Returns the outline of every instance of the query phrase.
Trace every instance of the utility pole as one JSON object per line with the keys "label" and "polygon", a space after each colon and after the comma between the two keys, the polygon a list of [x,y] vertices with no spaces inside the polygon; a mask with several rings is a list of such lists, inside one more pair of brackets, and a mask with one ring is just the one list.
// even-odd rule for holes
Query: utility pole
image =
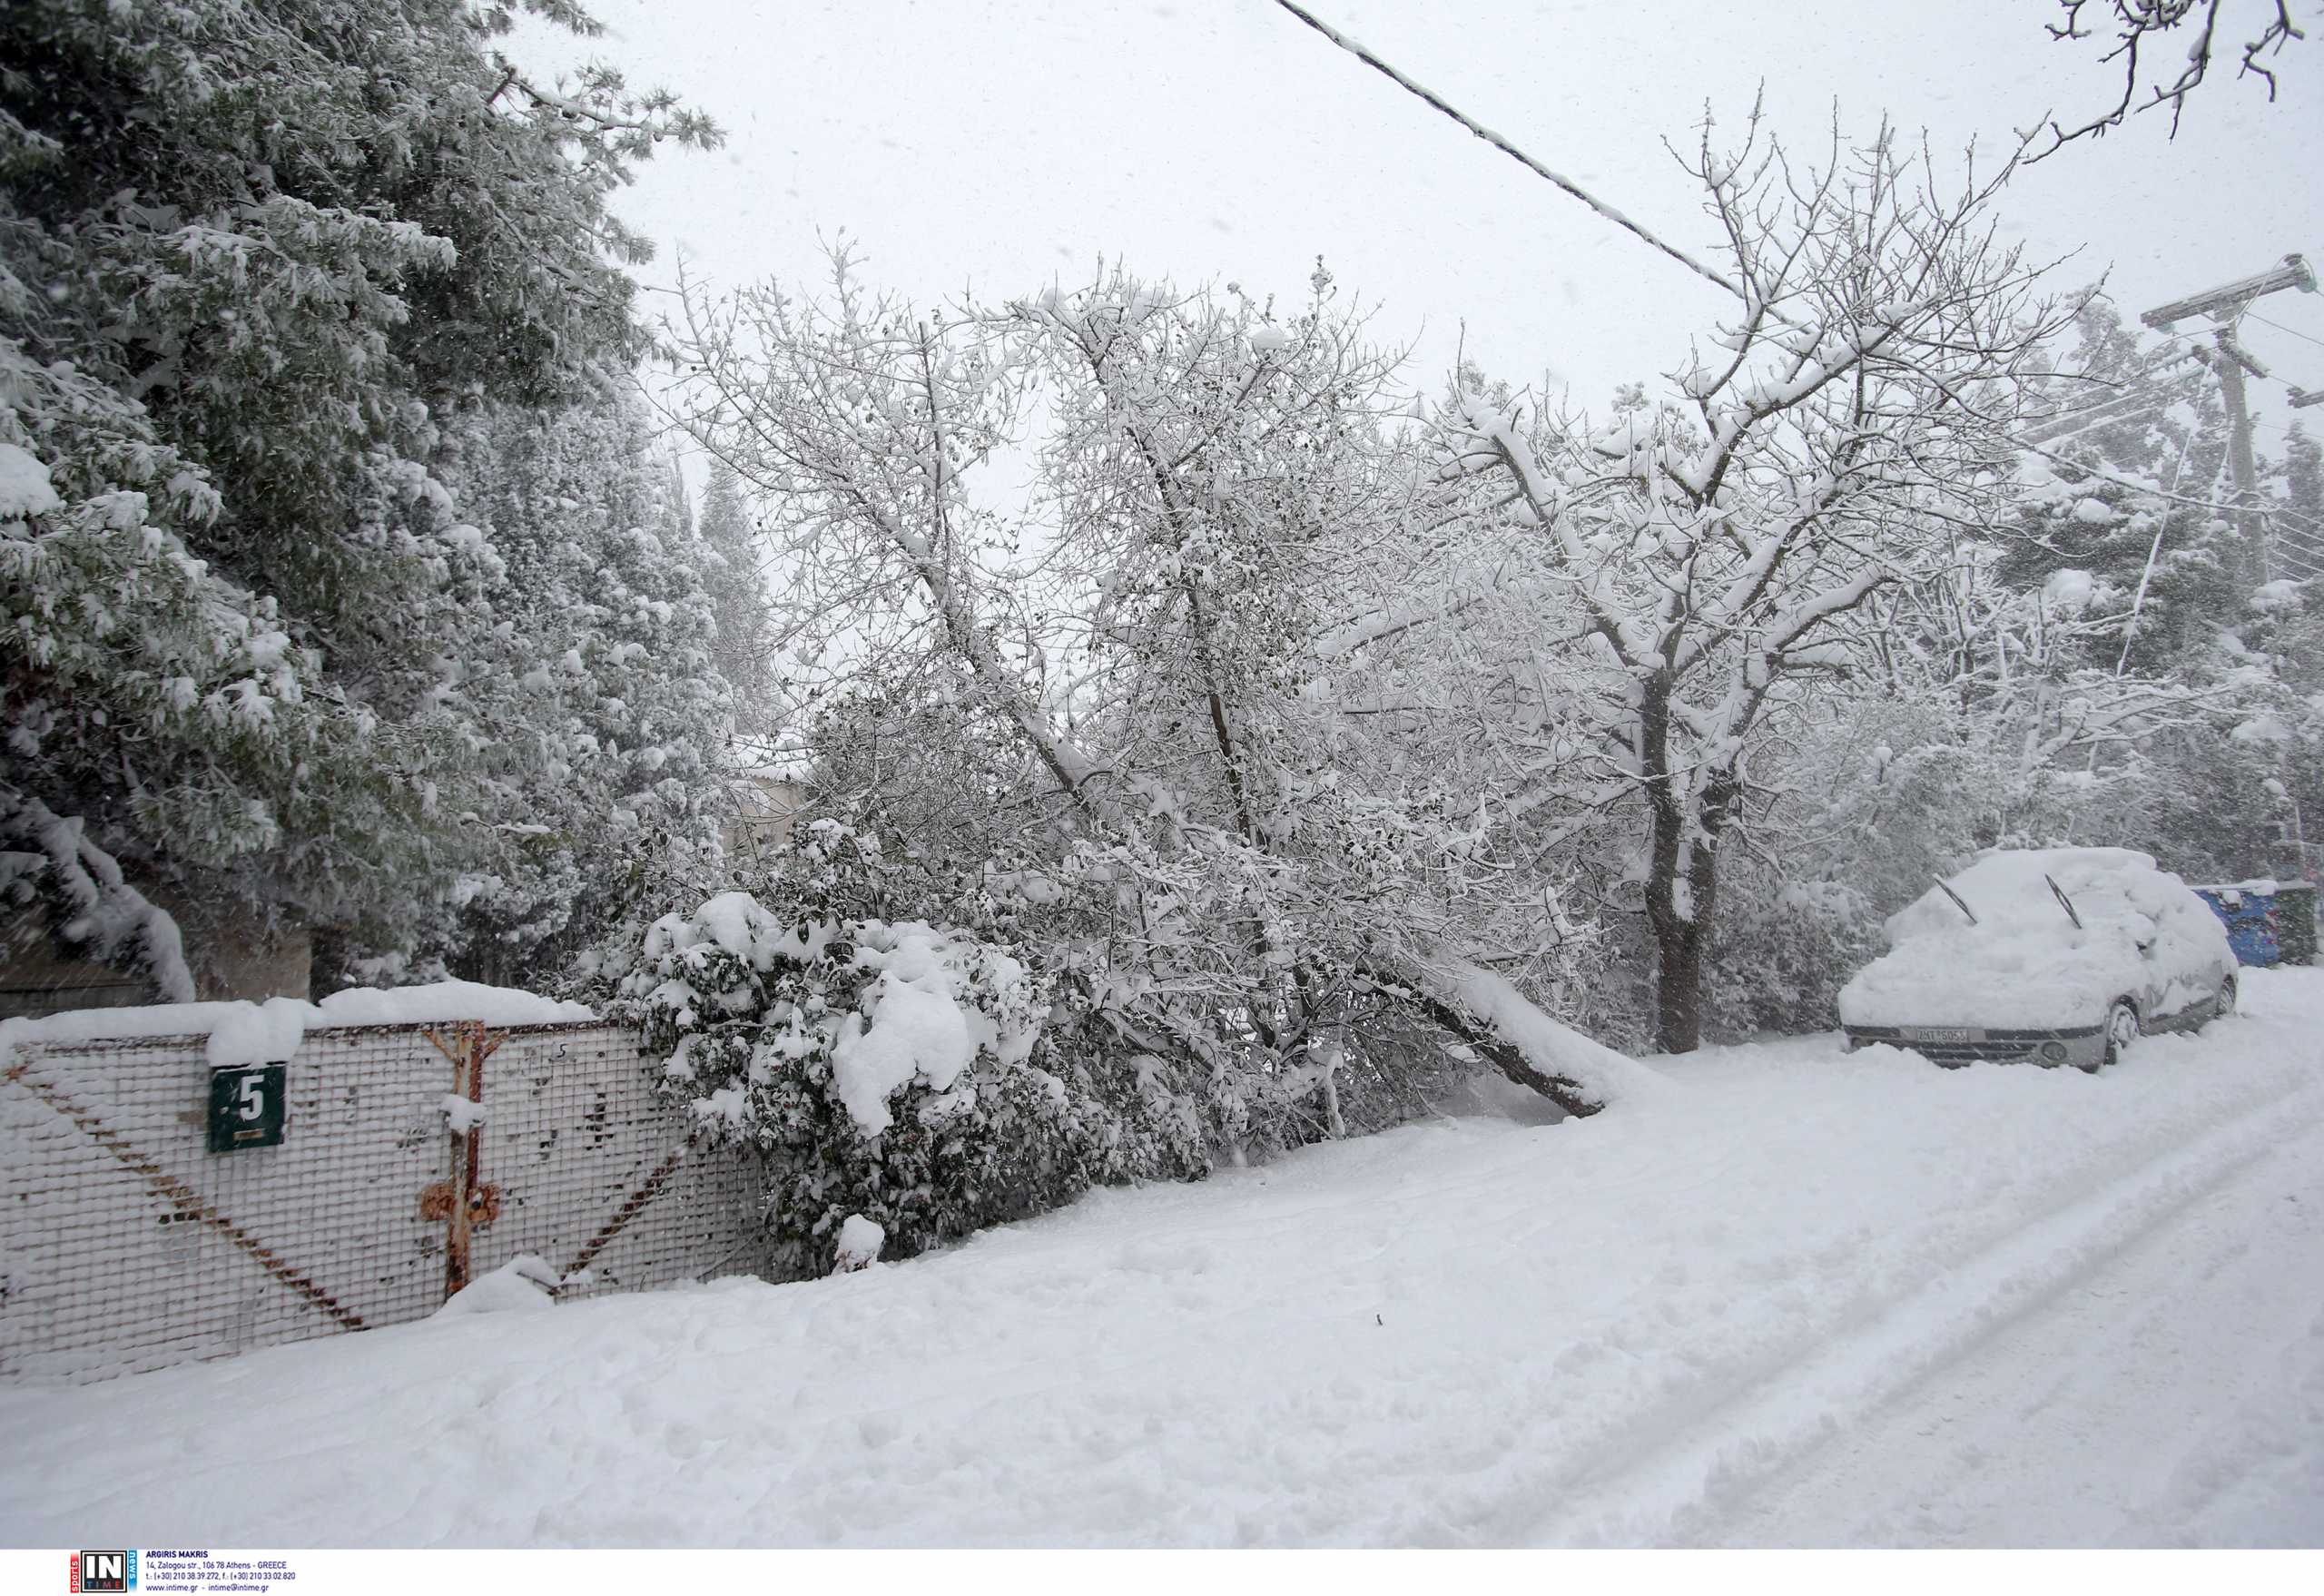
{"label": "utility pole", "polygon": [[2255,512],[2258,492],[2250,415],[2246,399],[2245,364],[2230,347],[2230,330],[2222,326],[2217,335],[2220,352],[2211,361],[2219,379],[2230,421],[2229,459],[2235,488],[2236,515],[2246,576],[2244,586],[2253,589],[2270,579],[2270,562],[2264,519]]}
{"label": "utility pole", "polygon": [[[2154,308],[2140,318],[2148,328],[2167,330],[2179,320],[2201,314],[2213,320],[2215,350],[2209,360],[2219,378],[2230,424],[2230,463],[2234,480],[2239,537],[2247,586],[2257,587],[2270,579],[2271,565],[2266,540],[2266,522],[2259,508],[2260,497],[2244,379],[2247,373],[2265,379],[2270,373],[2235,340],[2236,323],[2246,308],[2259,297],[2289,289],[2309,293],[2317,291],[2317,276],[2299,253],[2287,254],[2282,266]],[[2310,396],[2294,388],[2294,406],[2308,402]]]}

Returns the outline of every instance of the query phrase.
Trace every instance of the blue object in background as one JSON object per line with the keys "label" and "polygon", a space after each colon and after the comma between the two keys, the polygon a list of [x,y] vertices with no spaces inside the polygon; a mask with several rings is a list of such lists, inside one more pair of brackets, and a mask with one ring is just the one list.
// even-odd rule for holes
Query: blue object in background
{"label": "blue object in background", "polygon": [[2279,933],[2277,894],[2246,886],[2200,887],[2193,889],[2221,920],[2239,963],[2245,966],[2275,966],[2283,955]]}

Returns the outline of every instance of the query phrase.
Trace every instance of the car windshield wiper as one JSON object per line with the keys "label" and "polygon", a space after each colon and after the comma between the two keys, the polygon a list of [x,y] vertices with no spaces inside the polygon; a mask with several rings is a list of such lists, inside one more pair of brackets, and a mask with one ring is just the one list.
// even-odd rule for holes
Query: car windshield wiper
{"label": "car windshield wiper", "polygon": [[2053,879],[2045,873],[2044,880],[2058,902],[2064,910],[2077,930],[2084,929],[2083,924],[2070,898]]}
{"label": "car windshield wiper", "polygon": [[1962,897],[1942,880],[1938,880],[1935,884],[1962,911],[1973,926],[1980,923],[1979,919]]}

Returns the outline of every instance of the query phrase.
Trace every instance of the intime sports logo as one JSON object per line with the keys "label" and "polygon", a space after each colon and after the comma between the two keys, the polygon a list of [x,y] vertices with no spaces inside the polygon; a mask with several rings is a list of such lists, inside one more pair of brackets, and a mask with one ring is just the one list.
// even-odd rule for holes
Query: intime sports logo
{"label": "intime sports logo", "polygon": [[133,1550],[83,1550],[73,1554],[69,1589],[71,1592],[129,1592],[137,1590],[137,1552]]}

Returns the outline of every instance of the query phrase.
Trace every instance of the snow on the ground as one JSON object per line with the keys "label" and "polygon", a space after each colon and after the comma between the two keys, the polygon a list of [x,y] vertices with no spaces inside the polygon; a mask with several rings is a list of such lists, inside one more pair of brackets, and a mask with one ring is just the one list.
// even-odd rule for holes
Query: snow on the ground
{"label": "snow on the ground", "polygon": [[549,1292],[562,1283],[560,1274],[546,1260],[536,1254],[520,1254],[505,1265],[473,1280],[448,1298],[437,1314],[439,1318],[468,1315],[546,1311],[555,1305]]}
{"label": "snow on the ground", "polygon": [[1671,1089],[1579,1122],[1465,1118],[1328,1147],[1198,1185],[1108,1193],[935,1256],[777,1287],[741,1281],[402,1326],[87,1387],[0,1393],[0,1542],[15,1544],[734,1544],[2324,1543],[2324,971],[2249,972],[2243,1012],[2195,1037],[2148,1039],[2105,1075],[1985,1066],[1949,1073],[1886,1048],[1844,1056],[1830,1037],[1660,1060]]}

